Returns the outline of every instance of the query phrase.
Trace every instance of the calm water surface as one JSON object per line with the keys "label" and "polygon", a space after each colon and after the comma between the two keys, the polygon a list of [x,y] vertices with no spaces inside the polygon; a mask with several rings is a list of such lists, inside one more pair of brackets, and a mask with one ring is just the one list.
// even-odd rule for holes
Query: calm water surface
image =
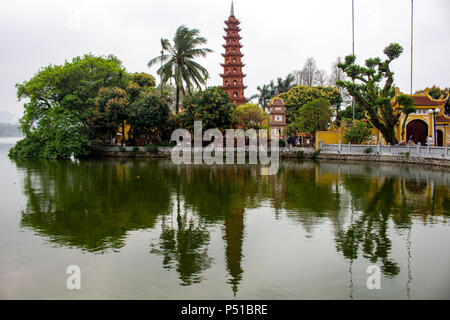
{"label": "calm water surface", "polygon": [[[434,299],[450,298],[450,172],[431,170],[418,166],[407,166],[367,163],[348,164],[334,162],[284,161],[277,176],[263,178],[257,166],[174,166],[170,161],[134,160],[42,161],[11,161],[6,157],[12,141],[0,140],[0,189],[1,199],[0,222],[0,298],[39,299],[309,299]],[[66,290],[66,268],[70,265],[79,265],[82,273],[81,290]],[[366,268],[373,264],[382,269],[381,290],[368,290]]]}

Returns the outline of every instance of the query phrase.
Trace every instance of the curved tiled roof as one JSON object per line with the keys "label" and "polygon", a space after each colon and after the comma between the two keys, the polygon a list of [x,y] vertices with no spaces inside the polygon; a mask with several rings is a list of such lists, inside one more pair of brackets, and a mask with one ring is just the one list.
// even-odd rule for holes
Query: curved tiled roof
{"label": "curved tiled roof", "polygon": [[436,100],[432,98],[428,95],[425,96],[421,95],[412,95],[412,97],[414,101],[414,105],[419,106],[440,106],[446,103],[447,99],[440,100]]}
{"label": "curved tiled roof", "polygon": [[[429,88],[427,88],[424,93],[409,95],[411,94],[407,94],[407,95],[412,97],[414,102],[415,107],[416,106],[423,107],[436,107],[445,105],[450,95],[448,92],[446,96],[446,97],[442,99],[435,99],[429,95]],[[402,94],[399,90],[400,89],[396,88],[396,95],[392,101],[393,106],[397,104],[397,95]]]}
{"label": "curved tiled roof", "polygon": [[269,107],[274,106],[285,106],[285,104],[283,100],[278,96],[277,96],[273,98],[269,106]]}
{"label": "curved tiled roof", "polygon": [[436,116],[436,122],[439,123],[450,123],[450,117],[449,117],[445,115],[438,115],[440,116]]}

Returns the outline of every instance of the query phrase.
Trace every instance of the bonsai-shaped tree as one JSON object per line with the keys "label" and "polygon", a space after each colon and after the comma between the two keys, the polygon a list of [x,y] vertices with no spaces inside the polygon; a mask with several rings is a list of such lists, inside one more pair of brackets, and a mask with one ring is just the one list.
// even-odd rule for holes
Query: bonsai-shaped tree
{"label": "bonsai-shaped tree", "polygon": [[365,66],[355,65],[356,55],[347,55],[344,62],[337,65],[348,75],[349,79],[344,81],[339,80],[335,83],[339,86],[344,87],[355,99],[356,103],[362,106],[370,123],[381,132],[387,143],[394,144],[398,143],[394,129],[399,120],[401,113],[411,109],[413,102],[411,98],[405,95],[399,95],[397,101],[407,104],[400,107],[396,113],[390,103],[396,93],[394,85],[394,74],[390,68],[390,63],[401,55],[403,49],[398,43],[392,43],[385,48],[383,52],[388,57],[384,61],[380,58],[370,58],[365,61]]}

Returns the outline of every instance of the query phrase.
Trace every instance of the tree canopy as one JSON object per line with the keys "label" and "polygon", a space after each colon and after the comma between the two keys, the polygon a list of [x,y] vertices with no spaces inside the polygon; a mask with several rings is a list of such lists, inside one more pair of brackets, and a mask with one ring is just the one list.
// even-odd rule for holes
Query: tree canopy
{"label": "tree canopy", "polygon": [[129,115],[127,120],[132,130],[133,137],[144,136],[146,140],[155,143],[160,142],[162,134],[168,124],[168,121],[170,112],[169,101],[166,93],[161,94],[158,90],[153,90],[144,94],[143,94],[141,98],[130,106]]}
{"label": "tree canopy", "polygon": [[287,92],[280,94],[280,96],[286,104],[287,115],[286,119],[288,123],[294,122],[295,115],[299,109],[307,103],[320,98],[327,100],[332,107],[337,108],[341,101],[341,96],[339,90],[335,87],[328,87],[322,86],[312,87],[303,85],[299,85],[292,88]]}
{"label": "tree canopy", "polygon": [[194,125],[194,121],[202,121],[203,129],[216,128],[222,131],[232,128],[234,124],[233,115],[236,108],[236,105],[230,101],[229,96],[224,91],[217,87],[211,87],[203,91],[196,92],[184,99],[183,104],[185,108],[185,112],[179,116],[180,124],[189,130],[193,130]]}
{"label": "tree canopy", "polygon": [[329,101],[323,98],[319,98],[306,103],[303,107],[298,110],[295,117],[295,125],[298,130],[305,133],[310,133],[314,136],[317,131],[323,130],[327,130],[331,122],[332,113],[332,109],[331,105]]}
{"label": "tree canopy", "polygon": [[201,85],[205,84],[209,74],[206,69],[194,60],[196,57],[204,57],[213,50],[206,48],[198,48],[198,46],[206,44],[207,42],[206,38],[200,36],[200,31],[197,29],[190,29],[185,26],[179,26],[176,32],[172,43],[167,39],[161,39],[162,52],[160,56],[155,57],[148,62],[149,67],[160,64],[161,65],[157,72],[161,77],[162,83],[166,83],[173,78],[176,88],[176,112],[178,114],[180,97],[181,92],[185,97],[185,86],[189,94],[191,94],[193,87],[201,88]]}
{"label": "tree canopy", "polygon": [[114,87],[125,88],[129,77],[120,60],[113,56],[104,57],[88,54],[81,57],[76,57],[62,65],[50,65],[41,69],[29,80],[16,85],[18,99],[27,101],[24,105],[24,114],[20,121],[20,128],[25,138],[10,151],[10,156],[18,158],[36,157],[43,158],[66,158],[72,155],[79,156],[87,154],[87,145],[94,132],[89,124],[89,120],[92,116],[94,111],[96,98],[100,88],[107,87]]}
{"label": "tree canopy", "polygon": [[245,130],[252,128],[256,130],[261,128],[264,120],[266,121],[267,115],[262,108],[255,104],[247,103],[239,106],[234,110],[233,116],[238,126],[241,126]]}

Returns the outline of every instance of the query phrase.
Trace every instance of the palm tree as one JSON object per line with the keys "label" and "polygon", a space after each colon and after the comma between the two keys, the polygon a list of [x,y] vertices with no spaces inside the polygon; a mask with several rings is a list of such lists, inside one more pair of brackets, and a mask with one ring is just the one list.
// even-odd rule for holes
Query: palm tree
{"label": "palm tree", "polygon": [[294,79],[294,75],[292,73],[288,75],[287,75],[285,79],[279,78],[277,80],[277,86],[279,93],[287,92],[288,91],[293,87],[295,78]]}
{"label": "palm tree", "polygon": [[273,80],[267,85],[263,85],[262,87],[258,86],[257,89],[259,92],[259,94],[256,94],[250,97],[250,100],[258,98],[258,102],[264,110],[265,110],[271,99],[274,97],[276,89],[278,89],[278,92],[281,93],[286,92],[293,87],[295,78],[293,74],[289,74],[284,80],[281,78],[277,78],[277,85]]}
{"label": "palm tree", "polygon": [[196,48],[207,43],[206,38],[199,36],[199,29],[190,29],[184,26],[179,26],[173,39],[173,45],[166,39],[161,39],[163,54],[154,58],[147,63],[149,67],[160,63],[161,67],[156,71],[161,77],[161,82],[166,84],[169,79],[174,79],[176,90],[176,114],[179,110],[180,93],[186,97],[185,86],[190,95],[193,87],[201,89],[201,85],[206,83],[206,80],[209,76],[208,71],[194,60],[197,56],[205,57],[207,53],[212,52],[212,50],[207,48]]}
{"label": "palm tree", "polygon": [[263,87],[257,86],[257,90],[259,91],[259,94],[256,94],[250,97],[250,100],[252,100],[256,98],[258,98],[258,102],[261,107],[265,110],[269,102],[272,97],[272,92],[271,88],[267,85],[263,85]]}

